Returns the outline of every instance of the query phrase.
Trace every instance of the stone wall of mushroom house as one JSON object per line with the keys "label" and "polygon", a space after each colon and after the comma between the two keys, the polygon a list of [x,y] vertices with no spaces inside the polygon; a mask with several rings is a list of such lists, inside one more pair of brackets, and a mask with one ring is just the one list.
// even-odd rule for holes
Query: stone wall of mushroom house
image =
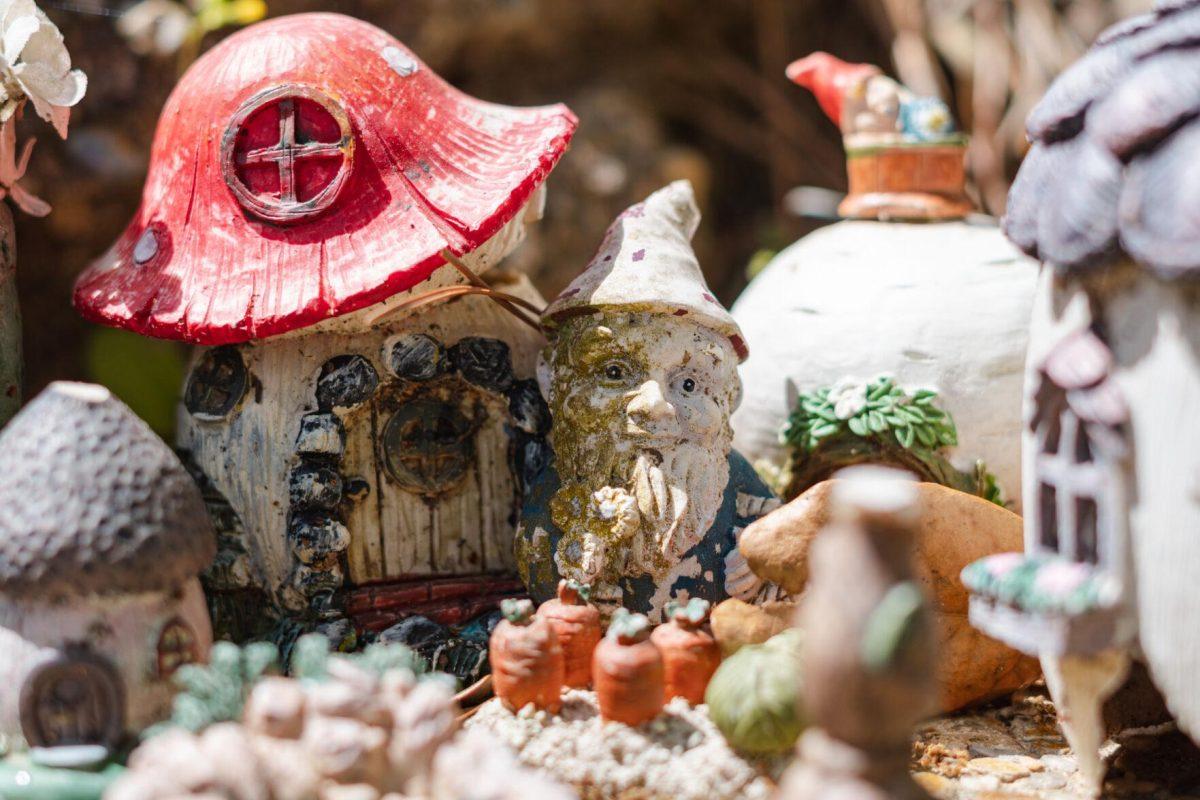
{"label": "stone wall of mushroom house", "polygon": [[[206,416],[181,407],[178,442],[240,519],[251,582],[263,584],[276,602],[292,614],[305,609],[316,595],[371,582],[413,577],[513,572],[512,535],[519,496],[520,465],[528,460],[531,470],[544,451],[544,424],[526,419],[524,398],[537,400],[533,369],[543,339],[491,300],[477,296],[389,315],[380,307],[304,332],[231,348],[199,349],[192,372],[215,352],[229,352],[245,374],[245,396],[225,416]],[[425,486],[391,455],[383,441],[403,425],[391,422],[407,407],[410,414],[445,413],[448,423],[463,424],[465,439],[444,456],[465,460],[463,473]],[[538,304],[542,300],[526,279],[518,277],[500,288]],[[496,364],[475,370],[460,366],[467,350],[495,355]]]}

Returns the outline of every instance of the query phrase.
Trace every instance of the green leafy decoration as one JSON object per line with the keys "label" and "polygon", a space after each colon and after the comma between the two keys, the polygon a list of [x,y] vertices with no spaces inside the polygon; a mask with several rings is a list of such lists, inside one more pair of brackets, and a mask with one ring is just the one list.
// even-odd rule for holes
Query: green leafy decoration
{"label": "green leafy decoration", "polygon": [[217,642],[211,647],[209,664],[188,664],[179,668],[174,678],[181,691],[175,698],[171,715],[168,721],[145,732],[145,738],[154,735],[164,727],[174,726],[197,732],[217,722],[232,721],[240,718],[246,699],[254,685],[266,674],[280,674],[278,652],[274,645],[262,642],[252,643],[243,647],[227,642]]}
{"label": "green leafy decoration", "polygon": [[[241,646],[223,641],[213,644],[208,664],[190,664],[180,667],[173,678],[180,689],[174,700],[170,719],[145,731],[142,738],[148,738],[169,727],[180,727],[197,733],[215,723],[240,720],[247,697],[264,676],[281,674],[279,652],[275,645],[267,642],[256,642]],[[400,669],[425,677],[428,667],[423,659],[404,645],[389,643],[374,643],[360,652],[349,654],[332,652],[328,638],[321,634],[308,634],[296,640],[291,657],[291,673],[296,679],[318,682],[327,679],[330,660],[344,659],[376,675]]]}
{"label": "green leafy decoration", "polygon": [[837,404],[840,397],[832,394],[835,387],[826,387],[801,396],[783,431],[782,438],[784,443],[808,452],[815,452],[824,440],[848,432],[860,437],[891,436],[903,448],[910,449],[918,445],[928,449],[957,445],[957,433],[953,421],[947,413],[935,405],[937,393],[925,388],[909,394],[887,376],[879,376],[865,385],[862,405],[854,413],[839,417]]}
{"label": "green leafy decoration", "polygon": [[954,468],[944,456],[944,449],[958,444],[957,429],[951,416],[937,404],[938,393],[930,389],[905,390],[889,376],[882,375],[866,382],[846,381],[800,395],[780,434],[780,440],[794,452],[785,478],[791,496],[826,476],[827,467],[834,468],[867,461],[885,461],[912,470],[922,478],[981,496],[999,506],[1005,503],[994,477],[980,461],[969,474]]}
{"label": "green leafy decoration", "polygon": [[590,602],[592,594],[592,588],[590,584],[572,579],[566,579],[567,588],[574,592],[584,604]]}
{"label": "green leafy decoration", "polygon": [[429,667],[422,658],[404,645],[393,643],[376,643],[369,645],[362,651],[354,653],[333,653],[328,638],[321,634],[309,634],[299,638],[295,644],[290,665],[292,675],[300,680],[319,681],[326,679],[329,662],[336,659],[345,660],[367,671],[380,676],[389,671],[399,669],[407,670],[415,675],[423,675]]}

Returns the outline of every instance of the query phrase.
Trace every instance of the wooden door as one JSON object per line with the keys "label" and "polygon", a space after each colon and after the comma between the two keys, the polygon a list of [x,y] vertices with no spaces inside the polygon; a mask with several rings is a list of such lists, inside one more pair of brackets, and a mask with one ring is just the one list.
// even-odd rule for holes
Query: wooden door
{"label": "wooden door", "polygon": [[423,575],[458,575],[512,570],[513,525],[519,499],[509,460],[509,412],[506,398],[473,385],[456,375],[449,375],[417,383],[398,381],[382,385],[371,402],[368,418],[348,432],[346,462],[361,463],[368,461],[350,452],[352,448],[365,455],[369,448],[374,474],[362,477],[373,485],[372,497],[357,505],[347,521],[353,539],[349,554],[350,582],[354,584]]}
{"label": "wooden door", "polygon": [[20,695],[20,716],[23,734],[30,746],[47,747],[70,745],[98,744],[111,747],[118,743],[124,729],[124,695],[119,676],[108,662],[91,653],[67,653],[39,665],[27,676]]}

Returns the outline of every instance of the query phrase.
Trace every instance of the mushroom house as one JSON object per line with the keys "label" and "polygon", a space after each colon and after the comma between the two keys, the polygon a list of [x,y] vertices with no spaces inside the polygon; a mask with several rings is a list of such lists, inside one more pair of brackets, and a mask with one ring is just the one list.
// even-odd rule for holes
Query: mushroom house
{"label": "mushroom house", "polygon": [[51,385],[19,413],[0,435],[0,499],[6,512],[0,519],[0,736],[10,748],[73,749],[75,756],[94,752],[97,763],[124,744],[124,740],[167,716],[175,689],[171,679],[180,665],[206,660],[213,635],[198,576],[214,558],[215,539],[200,492],[177,457],[133,412],[98,385],[59,382]]}
{"label": "mushroom house", "polygon": [[[219,535],[219,554],[205,581],[218,635],[239,640],[268,635],[285,645],[303,631],[319,630],[343,647],[364,636],[436,645],[468,640],[449,636],[519,591],[511,545],[524,485],[545,458],[549,416],[534,379],[536,354],[544,341],[535,321],[543,302],[525,276],[492,269],[524,238],[524,228],[541,216],[544,180],[566,148],[577,122],[564,105],[519,109],[479,101],[450,87],[396,39],[370,24],[335,14],[305,14],[264,21],[227,38],[190,66],[162,110],[140,209],[126,231],[78,280],[73,300],[88,320],[196,345],[179,412],[178,446],[201,483]],[[466,672],[479,668],[486,655],[486,624],[483,631],[464,655]]]}

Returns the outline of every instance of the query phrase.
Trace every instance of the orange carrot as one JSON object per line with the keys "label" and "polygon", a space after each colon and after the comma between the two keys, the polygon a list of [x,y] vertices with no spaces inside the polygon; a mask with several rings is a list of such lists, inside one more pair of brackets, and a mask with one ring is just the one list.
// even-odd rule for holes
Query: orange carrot
{"label": "orange carrot", "polygon": [[677,696],[684,697],[692,706],[704,702],[705,691],[712,676],[721,662],[721,652],[708,624],[710,604],[703,599],[693,598],[686,604],[671,602],[666,607],[668,621],[654,630],[650,640],[660,649],[664,663],[665,681],[665,697],[669,700]]}
{"label": "orange carrot", "polygon": [[537,708],[555,713],[560,709],[564,672],[563,652],[553,628],[547,621],[534,617],[532,601],[505,599],[500,605],[504,618],[495,628],[489,641],[489,653],[495,693],[505,707],[514,712],[531,703]]}
{"label": "orange carrot", "polygon": [[593,652],[601,637],[600,611],[589,603],[590,587],[572,580],[560,580],[557,590],[557,598],[546,601],[538,609],[537,616],[546,620],[554,629],[564,653],[565,665],[565,686],[572,688],[587,688],[591,683],[591,668]]}
{"label": "orange carrot", "polygon": [[624,608],[618,609],[611,622],[605,639],[596,647],[593,658],[593,678],[601,717],[605,720],[621,722],[634,727],[657,717],[664,705],[664,670],[662,657],[654,643],[649,640],[649,622],[643,614],[631,614]]}

